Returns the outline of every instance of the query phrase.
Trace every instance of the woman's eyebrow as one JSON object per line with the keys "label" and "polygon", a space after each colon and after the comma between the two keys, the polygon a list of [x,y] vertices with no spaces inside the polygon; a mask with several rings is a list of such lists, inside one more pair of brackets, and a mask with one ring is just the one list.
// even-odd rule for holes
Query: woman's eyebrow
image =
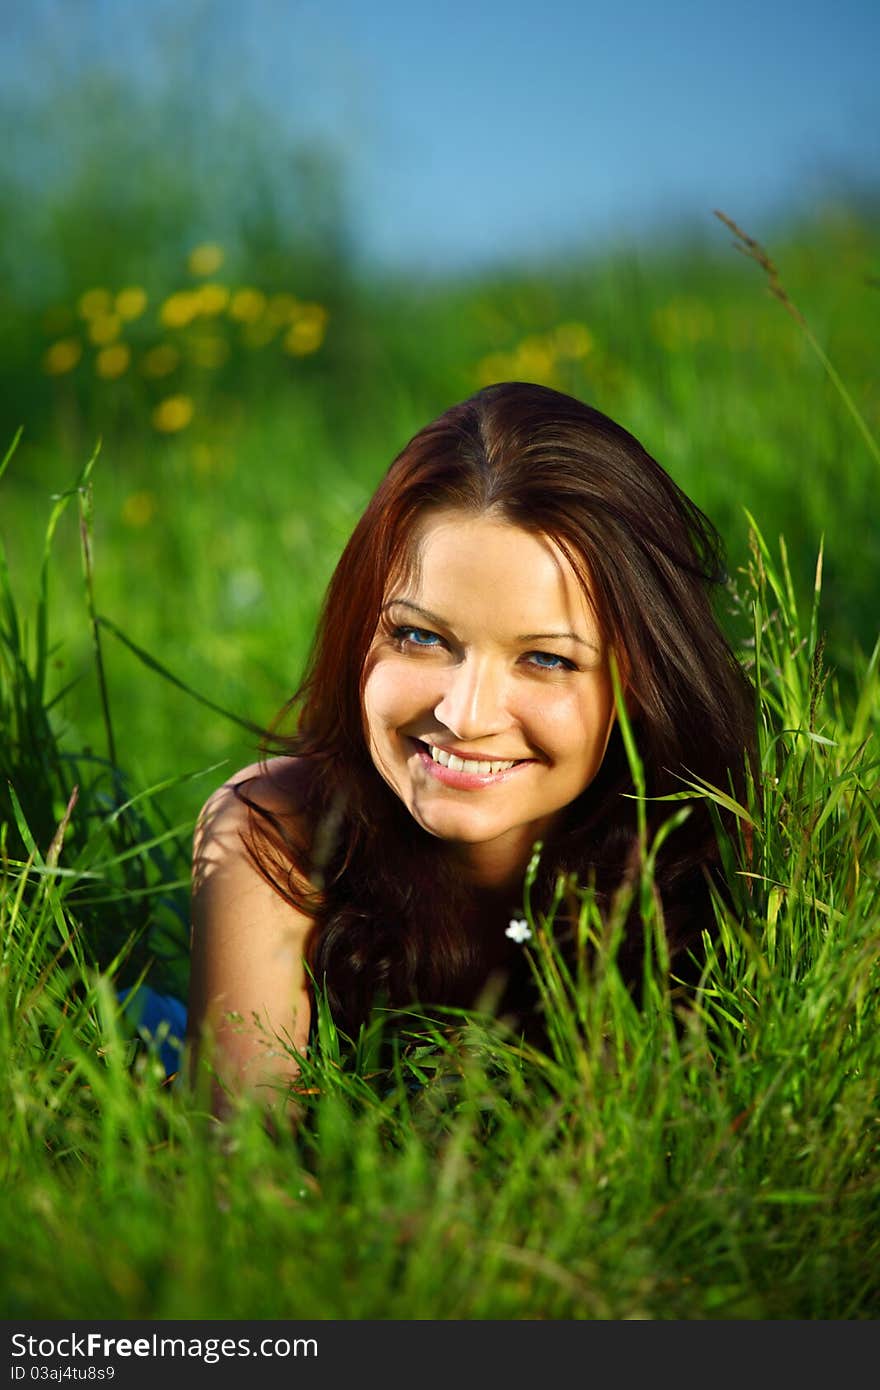
{"label": "woman's eyebrow", "polygon": [[[569,640],[598,652],[602,650],[596,642],[589,641],[572,631],[550,632],[520,634],[514,639],[517,643],[541,640]],[[442,627],[449,627],[448,623],[440,616],[407,599],[395,598],[383,603],[382,612],[393,606],[400,606],[408,608],[430,621]]]}
{"label": "woman's eyebrow", "polygon": [[602,650],[596,642],[589,641],[571,630],[562,632],[552,632],[521,634],[515,640],[519,642],[528,642],[547,639],[556,640],[563,640],[567,639],[598,652]]}
{"label": "woman's eyebrow", "polygon": [[436,623],[441,626],[448,626],[445,620],[439,616],[407,599],[398,598],[394,598],[384,603],[381,610],[383,612],[392,607],[401,606],[411,609],[430,621]]}

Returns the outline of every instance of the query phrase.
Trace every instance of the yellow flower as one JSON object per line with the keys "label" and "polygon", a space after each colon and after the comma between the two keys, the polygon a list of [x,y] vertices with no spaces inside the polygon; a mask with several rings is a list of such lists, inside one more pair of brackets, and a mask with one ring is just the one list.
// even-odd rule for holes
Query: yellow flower
{"label": "yellow flower", "polygon": [[199,313],[208,316],[213,316],[222,312],[229,302],[230,292],[227,287],[216,283],[205,283],[195,293]]}
{"label": "yellow flower", "polygon": [[247,287],[238,290],[232,297],[229,307],[229,316],[241,322],[252,322],[263,314],[266,306],[266,297],[261,291]]}
{"label": "yellow flower", "polygon": [[110,313],[93,317],[89,322],[88,331],[91,341],[98,346],[104,346],[114,341],[119,335],[121,328],[121,320],[118,315]]}
{"label": "yellow flower", "polygon": [[115,379],[124,374],[130,365],[131,355],[129,347],[123,343],[115,343],[101,349],[96,356],[95,367],[99,376],[106,379]]}
{"label": "yellow flower", "polygon": [[512,373],[511,369],[512,365],[510,357],[503,353],[494,353],[486,356],[479,363],[476,370],[480,385],[488,385],[510,379]]}
{"label": "yellow flower", "polygon": [[151,377],[160,378],[168,375],[176,369],[180,361],[180,354],[177,348],[170,344],[161,343],[146,352],[142,360],[141,369],[144,374]]}
{"label": "yellow flower", "polygon": [[88,319],[101,315],[110,313],[112,309],[112,297],[109,291],[103,288],[94,288],[85,292],[80,296],[77,307],[81,317]]}
{"label": "yellow flower", "polygon": [[61,375],[70,371],[78,364],[82,354],[82,345],[77,338],[65,338],[53,343],[46,351],[43,358],[43,370],[50,375]]}
{"label": "yellow flower", "polygon": [[138,318],[144,311],[147,305],[148,299],[146,292],[140,287],[132,286],[123,289],[117,293],[115,300],[115,312],[123,321],[129,321]]}
{"label": "yellow flower", "polygon": [[327,310],[319,304],[309,303],[298,306],[294,320],[285,337],[282,345],[285,352],[295,356],[304,356],[316,351],[321,345],[325,336],[328,317]]}
{"label": "yellow flower", "polygon": [[513,364],[516,376],[520,379],[546,383],[552,377],[555,364],[555,354],[552,346],[545,338],[535,335],[523,339],[517,347]]}
{"label": "yellow flower", "polygon": [[592,350],[594,346],[594,340],[592,335],[585,325],[575,322],[559,324],[552,334],[553,342],[556,352],[562,357],[576,359],[587,356]]}
{"label": "yellow flower", "polygon": [[202,243],[191,250],[188,259],[188,269],[193,275],[202,276],[214,274],[224,262],[224,251],[217,243]]}
{"label": "yellow flower", "polygon": [[297,305],[292,314],[294,321],[301,322],[318,323],[325,326],[329,316],[326,308],[320,304],[312,302],[304,302]]}
{"label": "yellow flower", "polygon": [[317,325],[306,323],[296,323],[290,327],[283,340],[283,350],[288,354],[294,356],[305,356],[317,350],[320,346],[324,335],[323,328]]}
{"label": "yellow flower", "polygon": [[162,305],[160,309],[160,320],[168,327],[175,328],[186,327],[199,312],[198,292],[186,291],[178,291],[169,296]]}
{"label": "yellow flower", "polygon": [[191,422],[194,412],[194,405],[192,399],[188,396],[180,394],[166,398],[157,405],[152,414],[152,423],[157,430],[164,433],[174,433],[184,428]]}
{"label": "yellow flower", "polygon": [[212,369],[222,367],[229,357],[230,348],[225,339],[217,335],[204,335],[194,339],[190,345],[190,358],[197,367]]}
{"label": "yellow flower", "polygon": [[122,519],[125,524],[134,528],[141,528],[147,525],[156,514],[157,504],[155,495],[146,489],[127,496],[122,507]]}

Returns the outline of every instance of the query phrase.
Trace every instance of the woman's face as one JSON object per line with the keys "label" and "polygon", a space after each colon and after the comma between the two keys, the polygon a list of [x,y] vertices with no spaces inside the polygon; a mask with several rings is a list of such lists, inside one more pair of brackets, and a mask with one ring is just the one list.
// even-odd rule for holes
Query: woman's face
{"label": "woman's face", "polygon": [[521,871],[535,839],[545,836],[562,810],[590,785],[600,768],[616,713],[605,646],[593,611],[568,561],[549,538],[533,535],[495,516],[446,510],[429,513],[417,531],[418,577],[390,587],[368,657],[364,701],[365,733],[376,768],[426,832],[460,846],[478,881],[499,884]]}

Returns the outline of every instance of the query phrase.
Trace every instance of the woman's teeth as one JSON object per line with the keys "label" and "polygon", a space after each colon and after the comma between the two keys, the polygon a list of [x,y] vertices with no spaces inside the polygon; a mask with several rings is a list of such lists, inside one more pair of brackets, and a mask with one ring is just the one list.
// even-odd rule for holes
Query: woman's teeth
{"label": "woman's teeth", "polygon": [[516,765],[516,760],[484,760],[462,759],[456,755],[448,753],[434,746],[430,746],[431,757],[434,761],[455,771],[462,771],[470,773],[495,774],[501,771],[509,769]]}

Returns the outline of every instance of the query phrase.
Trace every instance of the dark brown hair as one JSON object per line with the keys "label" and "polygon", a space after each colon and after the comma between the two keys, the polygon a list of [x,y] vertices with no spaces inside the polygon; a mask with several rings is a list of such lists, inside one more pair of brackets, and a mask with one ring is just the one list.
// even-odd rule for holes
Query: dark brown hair
{"label": "dark brown hair", "polygon": [[[296,721],[292,735],[272,737],[271,750],[299,756],[307,770],[300,823],[312,828],[309,843],[286,832],[278,820],[253,822],[249,849],[264,875],[293,903],[315,914],[308,962],[342,1029],[354,1033],[378,998],[392,1006],[471,1003],[487,971],[484,947],[462,924],[467,893],[441,843],[420,828],[375,769],[366,746],[361,708],[365,666],[389,583],[413,560],[412,539],[425,512],[443,507],[493,515],[556,542],[590,593],[606,637],[627,672],[627,695],[650,798],[682,790],[682,777],[699,778],[722,790],[742,794],[753,738],[752,691],[714,616],[710,594],[724,579],[721,543],[714,527],[632,435],[597,410],[554,390],[523,382],[487,386],[418,432],[392,463],[346,545],[329,585],[304,679],[286,711]],[[559,871],[577,874],[606,907],[633,861],[637,827],[633,785],[619,730],[615,727],[599,775],[570,807],[544,852],[534,900],[547,901]],[[686,822],[670,836],[656,872],[672,956],[680,966],[714,920],[706,882],[720,878],[716,834],[704,803],[697,799]],[[638,915],[633,912],[620,958],[635,973],[642,954]],[[649,801],[648,826],[657,826],[675,808]],[[319,877],[319,892],[310,894],[300,886],[305,872]]]}

